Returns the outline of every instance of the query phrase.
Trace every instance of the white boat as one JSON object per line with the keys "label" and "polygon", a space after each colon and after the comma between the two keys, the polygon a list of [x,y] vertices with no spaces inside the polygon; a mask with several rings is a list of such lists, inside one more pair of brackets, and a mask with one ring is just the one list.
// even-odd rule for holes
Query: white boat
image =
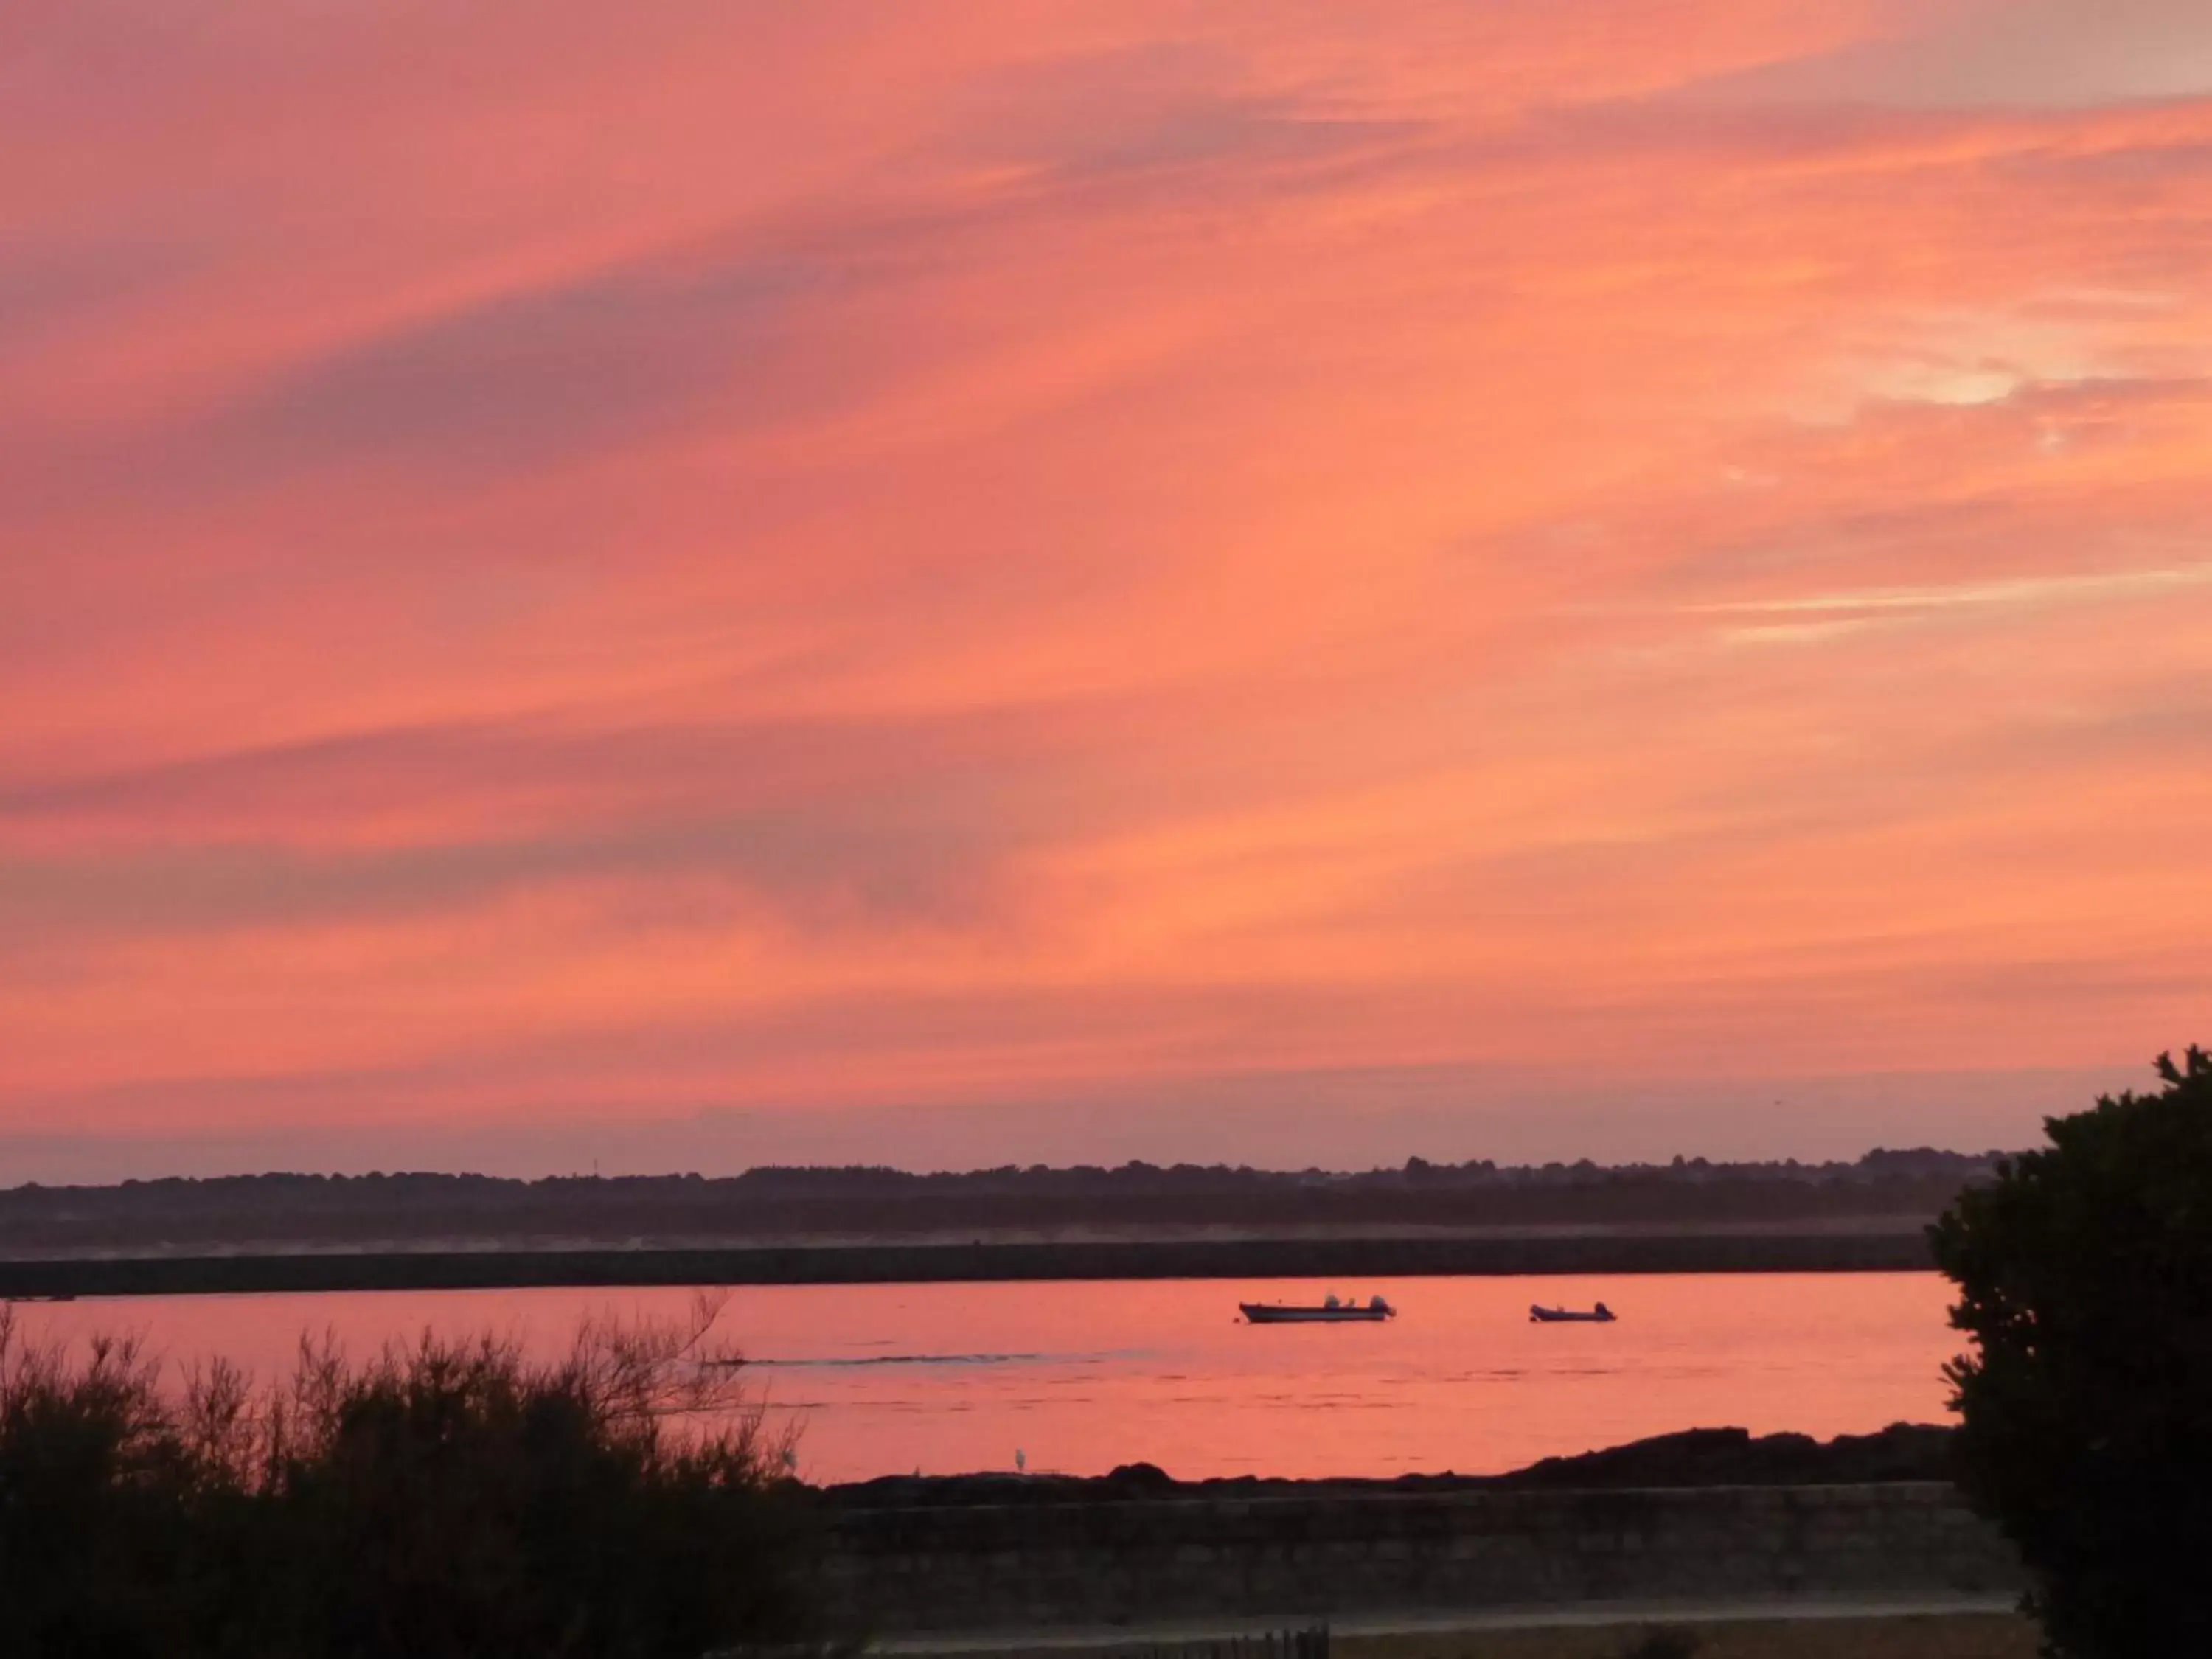
{"label": "white boat", "polygon": [[1240,1304],[1240,1310],[1247,1322],[1254,1324],[1304,1322],[1375,1322],[1395,1317],[1396,1310],[1378,1294],[1364,1304],[1342,1302],[1331,1294],[1321,1304]]}
{"label": "white boat", "polygon": [[1603,1302],[1598,1302],[1591,1310],[1585,1311],[1532,1304],[1529,1311],[1531,1322],[1614,1322],[1616,1316]]}

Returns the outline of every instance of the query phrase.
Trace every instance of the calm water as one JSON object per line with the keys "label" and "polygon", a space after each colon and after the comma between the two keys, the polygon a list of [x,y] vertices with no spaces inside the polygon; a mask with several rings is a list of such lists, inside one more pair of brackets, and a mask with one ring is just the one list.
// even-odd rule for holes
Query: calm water
{"label": "calm water", "polygon": [[[773,1408],[802,1419],[801,1472],[813,1480],[1011,1468],[1018,1448],[1030,1468],[1091,1474],[1141,1459],[1187,1478],[1249,1473],[1301,1476],[1491,1471],[1691,1426],[1729,1425],[1829,1436],[1945,1417],[1942,1364],[1960,1346],[1945,1322],[1948,1285],[1933,1273],[1374,1280],[1352,1283],[1171,1281],[743,1288],[730,1291],[720,1323],[754,1361],[753,1381]],[[546,1352],[563,1348],[579,1318],[599,1311],[681,1317],[690,1292],[643,1290],[397,1293],[118,1299],[18,1309],[31,1333],[76,1337],[93,1329],[137,1332],[174,1363],[222,1353],[264,1376],[286,1370],[301,1332],[331,1330],[356,1355],[428,1328],[461,1334],[493,1327]],[[1364,1298],[1379,1291],[1402,1311],[1384,1325],[1249,1327],[1235,1317],[1239,1300],[1309,1300],[1332,1290]],[[1531,1300],[1584,1307],[1602,1297],[1621,1316],[1613,1326],[1534,1326],[1525,1316]]]}

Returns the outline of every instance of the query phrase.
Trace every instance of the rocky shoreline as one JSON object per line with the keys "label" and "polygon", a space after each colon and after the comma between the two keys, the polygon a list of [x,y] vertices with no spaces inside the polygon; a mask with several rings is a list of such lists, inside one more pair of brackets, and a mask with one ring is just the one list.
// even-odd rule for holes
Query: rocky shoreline
{"label": "rocky shoreline", "polygon": [[1413,1474],[1389,1479],[1291,1480],[1250,1476],[1181,1481],[1150,1463],[1132,1463],[1098,1477],[988,1474],[948,1476],[889,1476],[819,1489],[826,1501],[840,1510],[954,1508],[1170,1500],[1213,1501],[1247,1498],[1443,1493],[1481,1491],[1585,1491],[1656,1490],[1729,1486],[1793,1487],[1946,1481],[1950,1478],[1951,1429],[1942,1425],[1898,1424],[1875,1433],[1822,1441],[1793,1432],[1754,1436],[1741,1428],[1698,1428],[1571,1456],[1547,1458],[1521,1470],[1497,1475]]}

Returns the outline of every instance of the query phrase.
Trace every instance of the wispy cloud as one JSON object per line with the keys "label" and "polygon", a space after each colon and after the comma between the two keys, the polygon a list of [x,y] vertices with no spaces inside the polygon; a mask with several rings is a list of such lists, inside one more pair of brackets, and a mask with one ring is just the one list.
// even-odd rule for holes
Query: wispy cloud
{"label": "wispy cloud", "polygon": [[1866,589],[1762,599],[1711,601],[1678,607],[1683,615],[1768,618],[1817,617],[1820,620],[1749,623],[1727,629],[1728,637],[1739,640],[1829,638],[1859,630],[1884,620],[1904,620],[1955,610],[2036,610],[2129,601],[2181,592],[2212,583],[2212,562],[2161,568],[1968,581],[1942,586]]}

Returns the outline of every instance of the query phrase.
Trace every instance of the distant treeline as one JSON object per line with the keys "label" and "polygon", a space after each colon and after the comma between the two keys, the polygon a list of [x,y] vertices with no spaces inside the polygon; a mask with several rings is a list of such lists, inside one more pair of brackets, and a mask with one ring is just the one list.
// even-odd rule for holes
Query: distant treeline
{"label": "distant treeline", "polygon": [[1680,1157],[1664,1165],[1435,1164],[1421,1158],[1367,1172],[1279,1171],[1220,1165],[1017,1167],[924,1175],[882,1167],[763,1167],[736,1176],[559,1176],[533,1181],[432,1172],[331,1176],[288,1174],[135,1181],[108,1187],[19,1187],[0,1190],[0,1250],[490,1238],[598,1242],[743,1237],[879,1236],[1072,1229],[1216,1226],[1250,1229],[1401,1224],[1474,1226],[1822,1221],[1856,1217],[1936,1216],[1963,1186],[1989,1177],[2001,1153],[1963,1154],[1923,1148],[1875,1151],[1851,1163],[1717,1163]]}

